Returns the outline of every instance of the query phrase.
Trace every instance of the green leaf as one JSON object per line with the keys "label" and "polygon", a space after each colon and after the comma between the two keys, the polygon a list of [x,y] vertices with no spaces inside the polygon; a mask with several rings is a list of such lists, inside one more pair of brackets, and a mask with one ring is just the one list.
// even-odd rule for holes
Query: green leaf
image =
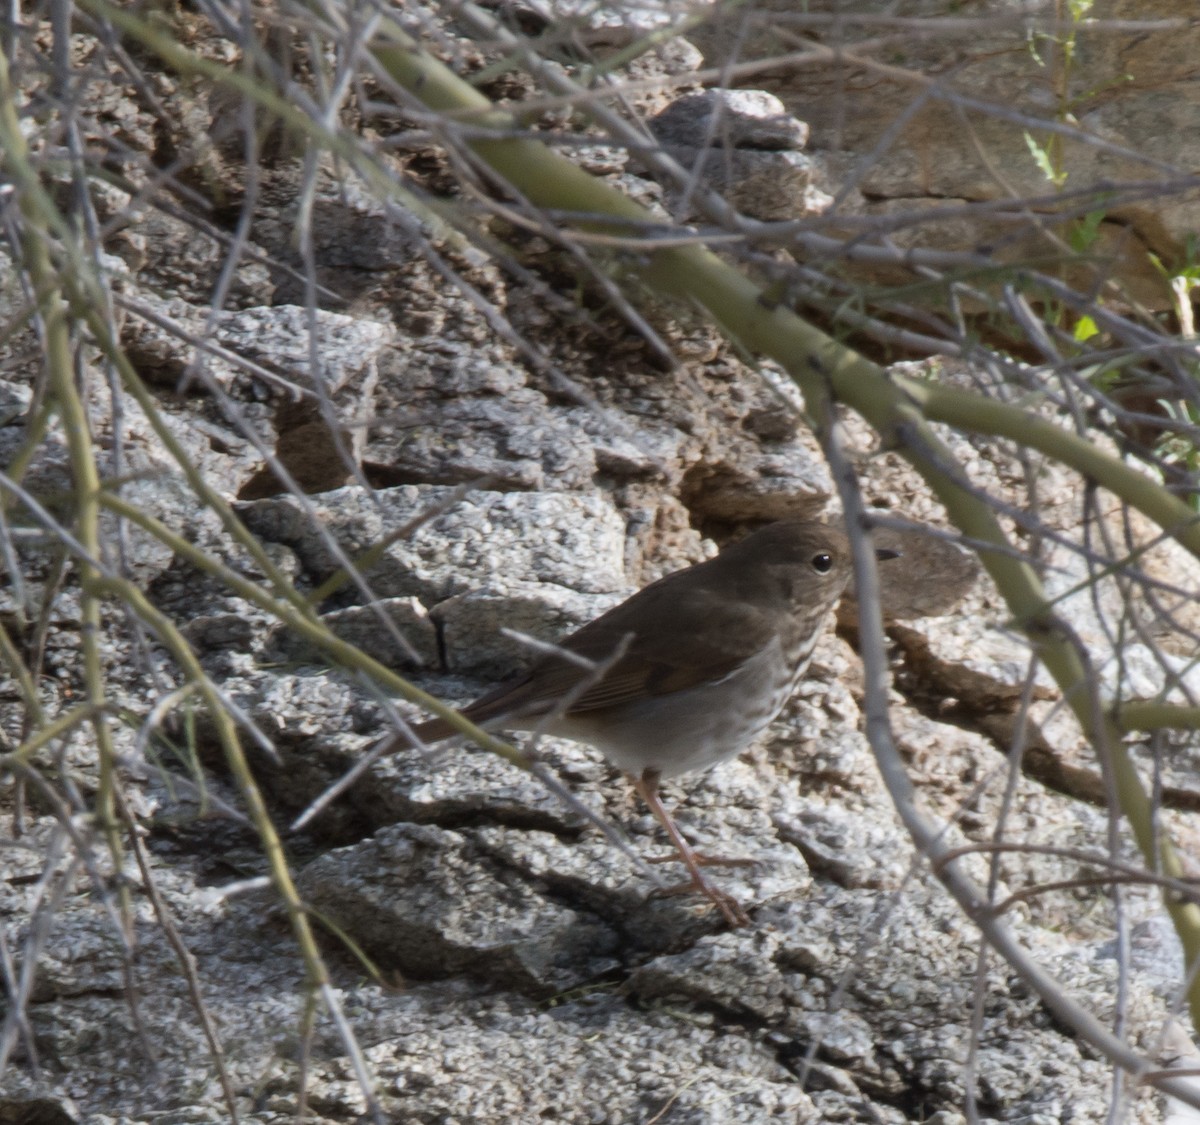
{"label": "green leaf", "polygon": [[1095,210],[1089,212],[1071,226],[1068,232],[1068,241],[1075,253],[1085,253],[1095,244],[1099,236],[1099,228],[1107,213],[1102,210]]}

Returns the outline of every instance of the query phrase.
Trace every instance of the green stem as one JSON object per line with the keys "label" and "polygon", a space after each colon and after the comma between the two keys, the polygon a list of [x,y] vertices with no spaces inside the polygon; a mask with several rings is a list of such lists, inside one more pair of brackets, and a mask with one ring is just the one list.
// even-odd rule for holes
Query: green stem
{"label": "green stem", "polygon": [[[20,240],[23,263],[35,293],[42,323],[47,388],[62,421],[75,497],[75,536],[89,558],[101,558],[98,494],[99,480],[88,413],[76,382],[71,328],[60,280],[47,249],[49,230],[43,219],[43,204],[47,196],[33,167],[19,122],[6,57],[0,51],[0,152],[4,153],[3,168],[17,187],[23,220]],[[94,589],[100,573],[87,558],[76,559],[81,583],[80,639],[87,704],[91,709],[98,756],[98,777],[94,817],[109,847],[115,873],[122,872],[124,847],[115,805],[115,755],[106,703],[107,696],[101,640],[101,602]],[[128,884],[118,879],[116,889],[128,937],[132,936],[132,912]]]}
{"label": "green stem", "polygon": [[1054,422],[1020,408],[940,384],[899,376],[893,380],[920,408],[927,421],[945,423],[961,430],[1007,438],[1040,452],[1078,471],[1085,479],[1097,483],[1150,518],[1196,557],[1200,559],[1200,516],[1192,508],[1141,471],[1136,470],[1092,442]]}
{"label": "green stem", "polygon": [[1121,732],[1147,732],[1159,730],[1200,730],[1200,708],[1175,705],[1159,701],[1145,701],[1125,702],[1113,710],[1112,720]]}

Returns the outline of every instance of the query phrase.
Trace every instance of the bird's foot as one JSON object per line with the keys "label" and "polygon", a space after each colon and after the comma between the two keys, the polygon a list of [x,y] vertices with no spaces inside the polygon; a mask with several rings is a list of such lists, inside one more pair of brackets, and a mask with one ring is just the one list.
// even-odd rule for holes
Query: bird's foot
{"label": "bird's foot", "polygon": [[732,896],[700,878],[675,886],[654,890],[652,897],[666,897],[692,893],[704,894],[718,909],[728,924],[735,928],[746,926],[750,924],[749,916],[737,900]]}

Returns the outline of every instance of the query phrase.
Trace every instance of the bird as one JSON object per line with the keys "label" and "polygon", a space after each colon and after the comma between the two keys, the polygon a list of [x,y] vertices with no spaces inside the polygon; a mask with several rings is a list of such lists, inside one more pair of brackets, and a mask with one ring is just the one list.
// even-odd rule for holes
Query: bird
{"label": "bird", "polygon": [[[750,919],[738,901],[705,878],[701,866],[736,862],[699,855],[683,837],[658,793],[661,780],[706,769],[739,754],[778,714],[803,677],[826,620],[847,587],[851,572],[850,546],[844,531],[817,520],[788,520],[769,524],[720,551],[715,557],[664,576],[563,639],[525,671],[460,709],[462,716],[488,730],[535,731],[591,745],[627,774],[636,792],[668,834],[692,881],[677,890],[700,892],[714,904],[730,927],[747,925]],[[425,746],[460,734],[446,719],[437,718],[412,726],[412,734]],[[878,557],[893,557],[895,552],[877,551]]]}

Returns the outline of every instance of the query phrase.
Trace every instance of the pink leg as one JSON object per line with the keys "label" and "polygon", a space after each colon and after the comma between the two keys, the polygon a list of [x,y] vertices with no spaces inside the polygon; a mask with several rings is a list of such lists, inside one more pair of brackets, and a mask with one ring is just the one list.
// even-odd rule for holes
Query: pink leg
{"label": "pink leg", "polygon": [[710,899],[717,907],[729,925],[736,927],[748,925],[751,920],[734,898],[710,884],[701,873],[701,863],[711,863],[715,861],[697,855],[684,838],[668,813],[658,794],[660,775],[659,771],[647,769],[640,778],[631,777],[633,785],[659,823],[665,828],[693,882],[682,889],[698,891]]}

